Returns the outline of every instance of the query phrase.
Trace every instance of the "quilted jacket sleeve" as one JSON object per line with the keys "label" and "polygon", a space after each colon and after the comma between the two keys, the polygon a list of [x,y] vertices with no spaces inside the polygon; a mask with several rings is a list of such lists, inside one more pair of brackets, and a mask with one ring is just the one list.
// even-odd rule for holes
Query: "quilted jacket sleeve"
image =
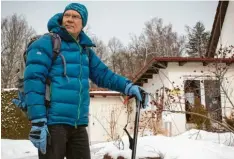
{"label": "quilted jacket sleeve", "polygon": [[127,84],[131,82],[130,80],[126,78],[115,73],[108,68],[100,59],[94,52],[91,48],[90,51],[90,73],[90,78],[97,86],[110,89],[110,90],[117,91],[123,93]]}
{"label": "quilted jacket sleeve", "polygon": [[51,37],[47,35],[45,35],[30,45],[30,46],[27,51],[27,57],[25,69],[24,74],[24,81],[25,103],[26,103],[28,110],[28,116],[29,120],[39,119],[42,118],[46,118],[45,96],[45,91],[46,85],[45,83],[49,68],[50,68],[52,60],[52,46]]}

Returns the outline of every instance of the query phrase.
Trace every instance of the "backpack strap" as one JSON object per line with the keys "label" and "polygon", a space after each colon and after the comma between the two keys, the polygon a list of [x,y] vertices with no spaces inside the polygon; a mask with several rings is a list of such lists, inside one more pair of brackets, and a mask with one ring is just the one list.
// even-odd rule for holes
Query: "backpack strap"
{"label": "backpack strap", "polygon": [[27,52],[27,48],[35,41],[41,37],[40,35],[35,35],[37,36],[32,36],[34,37],[30,38],[29,42],[26,46],[26,48],[23,54],[23,58],[24,64],[26,64]]}
{"label": "backpack strap", "polygon": [[[54,62],[59,55],[60,53],[61,43],[61,39],[59,35],[55,33],[49,32],[51,33],[46,33],[51,36],[52,40],[53,53],[52,58],[52,63]],[[46,81],[46,86],[45,101],[45,106],[48,107],[50,106],[50,87],[51,81],[47,76]]]}
{"label": "backpack strap", "polygon": [[[46,35],[50,35],[52,39],[52,45],[53,49],[52,62],[53,63],[57,57],[58,57],[60,53],[61,43],[61,39],[59,35],[55,33],[51,32],[47,33],[46,34]],[[47,84],[50,84],[51,82],[49,78],[47,78],[46,81]]]}
{"label": "backpack strap", "polygon": [[[17,86],[19,90],[19,94],[20,93],[24,95],[24,76],[24,70],[26,62],[27,54],[27,48],[35,41],[41,37],[41,35],[37,35],[37,36],[32,37],[27,45],[22,57],[20,64],[20,68],[18,73],[17,74],[18,78],[18,82]],[[54,61],[60,53],[61,43],[61,39],[59,35],[55,33],[47,33],[43,35],[47,35],[51,36],[52,42],[53,51],[52,60],[52,64]],[[50,87],[49,89],[51,82],[50,80],[47,76],[46,81],[46,86],[45,101],[45,105],[46,107],[50,106]]]}
{"label": "backpack strap", "polygon": [[60,52],[61,44],[61,39],[59,35],[55,33],[49,32],[51,33],[48,33],[52,38],[53,51],[53,55],[52,60],[53,61],[56,59]]}

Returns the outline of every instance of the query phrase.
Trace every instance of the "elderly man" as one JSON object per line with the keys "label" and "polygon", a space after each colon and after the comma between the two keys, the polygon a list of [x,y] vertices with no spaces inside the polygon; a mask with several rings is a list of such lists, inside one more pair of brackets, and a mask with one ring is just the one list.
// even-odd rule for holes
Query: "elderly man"
{"label": "elderly man", "polygon": [[[96,47],[88,36],[82,30],[86,25],[88,17],[87,9],[84,5],[77,3],[72,3],[65,7],[64,13],[58,13],[49,20],[48,25],[48,30],[61,36],[61,44],[59,56],[52,62],[52,44],[50,35],[45,35],[31,44],[27,51],[27,57],[26,66],[24,74],[24,81],[25,103],[27,106],[28,117],[32,124],[29,138],[34,145],[39,151],[39,158],[54,159],[61,159],[66,156],[69,159],[90,159],[89,141],[86,129],[88,122],[89,106],[90,102],[89,93],[89,78],[96,84],[101,87],[120,92],[126,95],[135,96],[140,100],[142,99],[138,86],[132,84],[130,80],[114,73],[96,56],[94,51],[89,47]],[[50,107],[45,107],[46,81],[47,77],[50,81]],[[86,50],[87,46],[89,50]]]}

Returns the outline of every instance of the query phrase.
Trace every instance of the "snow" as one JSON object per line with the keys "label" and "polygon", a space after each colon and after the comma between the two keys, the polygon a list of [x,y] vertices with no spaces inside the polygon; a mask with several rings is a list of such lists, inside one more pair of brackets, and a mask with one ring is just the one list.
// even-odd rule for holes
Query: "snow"
{"label": "snow", "polygon": [[35,159],[32,157],[37,155],[37,150],[29,140],[15,140],[5,139],[1,139],[1,158],[4,159]]}
{"label": "snow", "polygon": [[[150,136],[138,137],[137,158],[152,157],[162,156],[166,159],[217,159],[233,159],[234,153],[234,133],[214,133],[193,129],[180,135],[173,137],[168,137],[160,135],[154,136]],[[4,159],[37,159],[37,149],[33,146],[29,140],[14,140],[2,139],[1,142],[2,146],[1,150],[2,152],[1,157]],[[117,158],[117,156],[122,156],[126,158],[131,158],[131,151],[129,148],[129,144],[127,136],[123,136],[122,140],[124,144],[120,144],[115,141],[96,144],[90,146],[91,153],[92,159],[101,159],[107,153],[114,158]],[[121,150],[119,150],[117,145],[120,145]]]}
{"label": "snow", "polygon": [[[192,134],[198,130],[192,130],[185,133],[179,136],[175,137],[167,137],[159,135],[157,136],[149,136],[139,137],[138,139],[137,154],[136,154],[138,158],[149,157],[155,157],[164,156],[164,159],[205,159],[233,159],[234,153],[234,147],[227,146],[223,143],[229,143],[231,141],[227,142],[219,142],[223,144],[217,144],[217,137],[212,133],[201,131],[199,140],[189,139]],[[114,158],[117,158],[117,156],[122,156],[126,158],[131,158],[131,150],[128,149],[129,143],[128,145],[128,140],[126,137],[123,139],[124,145],[125,150],[118,150],[116,146],[111,142],[104,144],[100,144],[92,145],[91,148],[100,149],[95,155],[101,156],[107,153]],[[234,134],[227,133],[225,134],[219,134],[220,138],[226,139],[227,134],[232,135],[233,140]],[[232,141],[232,146],[234,143],[232,139]]]}
{"label": "snow", "polygon": [[90,91],[90,93],[94,93],[103,94],[121,94],[119,92],[115,91]]}
{"label": "snow", "polygon": [[3,88],[2,91],[9,91],[18,90],[18,88]]}
{"label": "snow", "polygon": [[189,139],[197,140],[201,140],[215,143],[222,144],[228,146],[233,146],[234,148],[234,134],[232,133],[216,133],[208,132],[201,130],[191,129],[191,130],[184,133],[178,136],[177,138],[183,138],[185,137]]}

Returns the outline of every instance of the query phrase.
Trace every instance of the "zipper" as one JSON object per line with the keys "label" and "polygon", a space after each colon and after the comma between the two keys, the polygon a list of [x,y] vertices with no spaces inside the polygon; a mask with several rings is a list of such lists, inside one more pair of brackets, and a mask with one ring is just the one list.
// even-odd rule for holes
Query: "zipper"
{"label": "zipper", "polygon": [[78,46],[80,50],[80,74],[78,78],[80,85],[79,99],[80,99],[79,101],[77,113],[77,119],[75,123],[75,128],[77,128],[77,121],[79,120],[80,116],[80,111],[81,99],[82,99],[81,96],[82,86],[81,81],[82,67],[82,49],[80,45],[77,41],[65,28],[66,27],[61,26],[60,27],[66,31],[72,38],[74,41]]}
{"label": "zipper", "polygon": [[65,28],[66,31],[72,38],[78,46],[80,50],[80,74],[78,78],[80,85],[79,99],[80,99],[79,101],[77,113],[77,120],[75,123],[75,128],[77,128],[77,122],[79,120],[80,116],[80,111],[81,99],[82,99],[81,96],[82,86],[81,81],[82,67],[82,49],[80,45],[69,32],[68,33],[66,29]]}
{"label": "zipper", "polygon": [[78,109],[78,115],[77,122],[79,120],[80,116],[80,106],[82,97],[81,99],[82,84],[81,82],[82,68],[82,49],[80,45],[79,44],[80,52],[80,74],[79,78],[80,86],[80,91],[79,95],[80,99]]}

